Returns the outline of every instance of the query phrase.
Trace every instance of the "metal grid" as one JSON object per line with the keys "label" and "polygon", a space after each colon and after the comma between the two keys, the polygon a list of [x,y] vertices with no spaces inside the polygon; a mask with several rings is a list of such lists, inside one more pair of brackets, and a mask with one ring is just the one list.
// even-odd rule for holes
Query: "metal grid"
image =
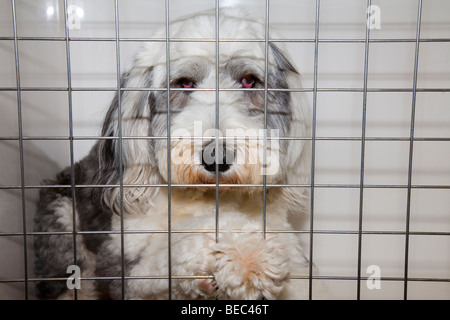
{"label": "metal grid", "polygon": [[[0,41],[14,41],[16,87],[0,87],[0,91],[11,91],[17,93],[18,136],[0,136],[0,141],[18,141],[20,158],[20,185],[0,186],[0,190],[21,190],[23,232],[0,233],[0,237],[12,236],[23,237],[24,263],[24,279],[1,279],[0,283],[24,283],[24,298],[29,299],[29,285],[42,279],[30,277],[28,271],[27,236],[34,236],[54,234],[72,235],[74,247],[74,264],[77,265],[77,235],[98,233],[107,234],[117,234],[121,236],[122,273],[121,277],[109,277],[83,278],[82,280],[116,279],[122,281],[122,298],[126,298],[124,281],[134,279],[168,279],[170,300],[172,279],[199,278],[192,276],[173,276],[171,272],[171,235],[175,233],[194,232],[212,232],[197,230],[179,231],[171,230],[171,189],[191,186],[171,183],[170,156],[170,129],[167,137],[122,137],[120,103],[121,91],[167,91],[167,128],[170,128],[170,91],[182,90],[201,91],[214,91],[216,95],[216,130],[219,122],[219,92],[242,89],[227,89],[219,88],[219,76],[216,72],[216,87],[209,89],[184,89],[170,88],[170,42],[213,42],[216,47],[216,64],[217,70],[219,65],[219,43],[224,42],[262,42],[265,46],[265,87],[261,89],[252,89],[264,91],[264,128],[267,129],[267,97],[269,91],[312,92],[313,102],[312,137],[280,137],[280,139],[287,139],[311,141],[312,149],[311,184],[267,184],[265,174],[263,184],[241,185],[237,186],[256,187],[263,187],[263,237],[268,233],[290,232],[309,235],[309,276],[292,277],[309,281],[309,299],[313,299],[313,280],[357,280],[357,299],[361,299],[361,282],[368,278],[361,275],[362,259],[362,236],[367,234],[390,235],[401,235],[405,238],[404,263],[404,277],[382,277],[383,281],[403,281],[403,298],[408,299],[408,283],[413,281],[450,282],[449,278],[412,278],[408,276],[409,242],[411,235],[450,236],[450,232],[410,232],[411,204],[411,190],[416,189],[450,189],[450,185],[412,185],[413,150],[415,141],[441,141],[450,142],[450,137],[442,138],[418,138],[414,136],[416,95],[419,92],[450,92],[450,88],[417,88],[417,81],[420,44],[426,42],[450,42],[450,38],[420,39],[422,0],[418,0],[416,39],[370,39],[370,29],[366,27],[366,39],[319,39],[320,0],[315,0],[315,39],[269,39],[269,0],[265,0],[265,39],[219,39],[219,0],[215,0],[216,28],[216,37],[212,39],[181,39],[169,37],[169,0],[164,0],[166,38],[119,38],[119,19],[118,0],[114,0],[115,26],[115,38],[70,37],[67,18],[68,0],[64,0],[65,37],[19,37],[17,33],[16,8],[15,0],[11,0],[13,31],[13,37],[0,37]],[[70,153],[72,208],[75,213],[75,189],[80,188],[107,188],[115,187],[120,188],[121,206],[121,231],[84,231],[62,232],[27,232],[27,223],[25,197],[26,190],[44,188],[40,185],[26,185],[25,180],[25,168],[23,152],[23,142],[35,140],[68,140],[70,144]],[[74,175],[74,140],[96,140],[98,139],[117,139],[121,151],[123,139],[166,139],[168,146],[168,183],[159,185],[125,185],[121,171],[119,185],[76,185]],[[66,47],[67,79],[67,88],[51,87],[22,87],[20,80],[19,41],[55,41],[64,42]],[[120,44],[127,41],[136,42],[161,42],[166,44],[166,54],[167,88],[121,88],[120,73]],[[314,43],[314,80],[312,88],[296,89],[267,88],[268,64],[268,50],[270,42]],[[114,42],[116,55],[117,87],[105,88],[77,88],[72,86],[70,44],[77,41]],[[22,95],[23,91],[59,91],[68,92],[69,120],[69,136],[24,136],[22,120]],[[413,89],[395,88],[367,88],[368,73],[369,49],[371,43],[400,43],[403,42],[415,43]],[[316,137],[317,107],[317,92],[363,92],[363,113],[361,137]],[[364,82],[362,88],[318,88],[319,43],[364,43],[365,48],[364,67]],[[119,135],[115,137],[81,136],[74,136],[72,93],[77,91],[116,91],[118,99]],[[410,134],[409,138],[392,137],[366,137],[366,116],[367,96],[368,92],[401,92],[412,93]],[[168,231],[134,231],[124,230],[123,215],[123,188],[138,187],[168,187]],[[316,141],[327,141],[359,141],[361,145],[360,184],[315,184],[315,171]],[[266,187],[305,187],[311,189],[310,216],[310,230],[282,231],[266,230]],[[408,181],[406,185],[373,185],[365,184],[364,177],[366,141],[409,141],[408,174]],[[124,234],[149,234],[151,233],[166,233],[168,237],[168,277],[126,277],[124,270]],[[357,231],[346,230],[340,231],[314,230],[314,192],[316,188],[359,189],[359,226]],[[342,276],[317,276],[313,274],[314,234],[353,234],[358,236],[358,264],[356,277]],[[370,188],[407,189],[406,231],[364,231],[362,227],[363,213],[364,190]],[[219,236],[219,179],[216,173],[216,184],[204,185],[216,188],[216,194],[216,242]],[[67,278],[49,278],[48,281],[61,281]],[[45,188],[60,188],[62,185],[47,185]],[[220,186],[233,187],[238,185],[220,184]],[[76,226],[76,215],[73,214],[73,225]],[[371,0],[367,0],[367,6],[371,6]],[[122,162],[122,152],[120,151],[120,164]],[[264,152],[266,148],[266,136],[264,142]],[[216,172],[218,172],[218,161],[216,161]],[[218,136],[215,140],[218,148]]]}

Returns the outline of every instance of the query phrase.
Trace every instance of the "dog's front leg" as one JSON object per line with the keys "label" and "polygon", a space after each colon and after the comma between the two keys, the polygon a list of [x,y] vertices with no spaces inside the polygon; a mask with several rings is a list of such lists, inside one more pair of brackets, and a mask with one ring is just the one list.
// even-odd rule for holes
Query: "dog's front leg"
{"label": "dog's front leg", "polygon": [[[244,299],[276,299],[286,286],[290,274],[289,269],[290,259],[285,247],[276,237],[271,235],[263,239],[260,233],[222,233],[217,244],[213,233],[173,233],[172,237],[170,255],[169,260],[167,247],[163,250],[163,242],[158,250],[155,241],[152,246],[143,249],[142,256],[150,258],[141,260],[134,266],[133,270],[146,270],[153,274],[158,270],[163,273],[169,267],[167,263],[170,259],[172,299]],[[133,281],[133,285],[126,289],[131,298],[167,298],[168,280],[151,280],[152,284],[140,280]]]}
{"label": "dog's front leg", "polygon": [[269,236],[265,239],[262,238],[260,233],[242,233],[240,234],[230,234],[222,236],[219,242],[214,246],[215,252],[215,261],[213,264],[213,272],[217,287],[217,297],[227,299],[274,299],[278,297],[289,278],[289,257],[283,245],[277,241],[276,236]]}
{"label": "dog's front leg", "polygon": [[215,255],[214,246],[216,243],[214,234],[210,233],[176,233],[172,235],[171,258],[171,267],[173,279],[172,282],[172,297],[175,299],[212,299],[216,297],[216,283],[213,277],[213,265],[215,261]]}
{"label": "dog's front leg", "polygon": [[[197,299],[214,298],[215,286],[212,271],[212,265],[215,260],[213,247],[215,243],[215,235],[208,233],[190,233],[176,232],[171,234],[170,245],[170,250],[168,250],[169,239],[167,235],[155,234],[145,235],[147,234],[128,235],[124,237],[125,243],[125,275],[128,279],[124,281],[126,299],[169,299],[169,287],[171,287],[171,299]],[[104,243],[97,257],[99,276],[110,276],[121,277],[120,237],[114,237]],[[121,299],[122,291],[122,280],[101,280],[101,289],[106,292],[114,299]]]}

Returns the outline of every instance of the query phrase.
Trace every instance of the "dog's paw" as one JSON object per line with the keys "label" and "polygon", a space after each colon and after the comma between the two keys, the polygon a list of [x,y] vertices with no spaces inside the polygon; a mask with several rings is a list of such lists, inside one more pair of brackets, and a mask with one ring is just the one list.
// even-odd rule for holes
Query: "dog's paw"
{"label": "dog's paw", "polygon": [[279,295],[289,277],[288,267],[289,259],[282,245],[273,238],[264,240],[254,236],[242,236],[232,241],[227,241],[219,242],[215,247],[215,252],[216,260],[213,267],[216,284],[218,288],[216,293],[219,298],[232,299],[274,299]]}
{"label": "dog's paw", "polygon": [[198,280],[197,284],[199,288],[203,293],[205,297],[210,297],[214,296],[216,291],[217,291],[217,285],[215,279],[202,279]]}

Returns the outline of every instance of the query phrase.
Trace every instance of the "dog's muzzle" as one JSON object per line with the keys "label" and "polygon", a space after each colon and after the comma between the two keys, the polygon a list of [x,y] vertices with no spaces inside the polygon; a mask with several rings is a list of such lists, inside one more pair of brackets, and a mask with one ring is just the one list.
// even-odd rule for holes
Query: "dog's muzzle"
{"label": "dog's muzzle", "polygon": [[[222,145],[217,146],[215,141],[208,143],[203,149],[202,152],[202,165],[206,171],[212,172],[212,173],[216,172],[216,163],[217,167],[219,173],[224,173],[230,169],[234,161],[235,156],[234,151],[227,147]],[[218,150],[218,154],[216,156],[216,149]]]}

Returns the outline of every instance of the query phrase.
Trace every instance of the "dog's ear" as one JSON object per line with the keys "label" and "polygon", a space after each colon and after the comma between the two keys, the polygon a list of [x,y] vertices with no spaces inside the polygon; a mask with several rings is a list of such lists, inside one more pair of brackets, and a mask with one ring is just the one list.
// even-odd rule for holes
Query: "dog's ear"
{"label": "dog's ear", "polygon": [[298,71],[296,69],[279,47],[278,47],[273,43],[272,42],[268,44],[270,46],[273,58],[276,64],[278,69],[282,71],[290,71],[298,75]]}
{"label": "dog's ear", "polygon": [[[286,136],[293,139],[287,140],[286,152],[283,165],[285,166],[286,173],[284,183],[289,184],[309,184],[311,180],[310,174],[311,168],[311,144],[308,140],[311,136],[311,131],[310,106],[304,94],[299,92],[289,92],[289,99],[284,99],[290,114],[290,120]],[[294,66],[289,57],[281,48],[270,42],[272,58],[276,66],[277,77],[283,78],[283,81],[278,81],[286,87],[284,89],[302,89],[301,76]],[[309,188],[283,187],[282,189],[285,200],[291,207],[291,211],[300,212],[309,212]]]}
{"label": "dog's ear", "polygon": [[[125,185],[151,184],[154,171],[151,161],[154,157],[151,153],[153,149],[151,145],[154,141],[145,138],[150,135],[151,107],[151,91],[141,89],[152,87],[152,68],[135,67],[121,77],[121,83],[120,100],[118,92],[111,104],[104,121],[102,129],[102,138],[98,143],[98,160],[99,166],[96,183],[102,185],[119,185],[122,180]],[[121,197],[120,187],[102,188],[100,194],[103,205],[118,215],[121,211],[121,201],[123,201],[123,211],[129,214],[136,214],[143,210],[142,201],[146,193],[151,192],[155,188],[137,187],[123,187],[123,200]]]}

